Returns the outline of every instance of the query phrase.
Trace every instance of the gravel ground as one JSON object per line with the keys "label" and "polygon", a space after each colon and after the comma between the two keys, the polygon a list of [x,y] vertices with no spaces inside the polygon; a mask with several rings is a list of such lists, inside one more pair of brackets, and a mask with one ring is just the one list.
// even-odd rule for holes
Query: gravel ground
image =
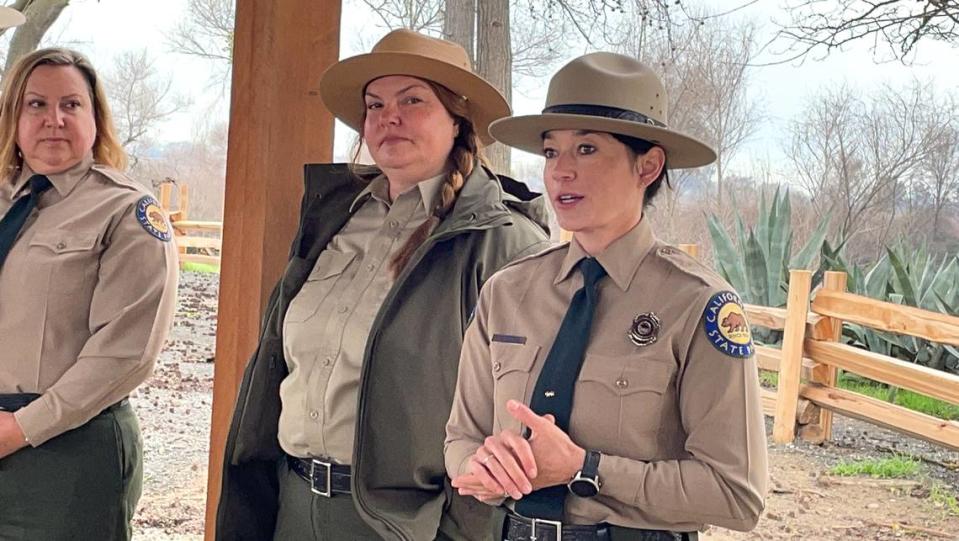
{"label": "gravel ground", "polygon": [[[756,530],[747,534],[714,528],[701,537],[709,541],[752,539],[828,540],[867,539],[959,539],[959,518],[928,498],[934,484],[959,495],[959,454],[862,422],[835,416],[833,441],[821,446],[799,443],[784,446],[770,445],[771,491],[764,516]],[[134,523],[136,540],[152,541],[192,541],[202,539],[205,501],[218,281],[218,274],[181,273],[179,306],[173,331],[160,358],[153,378],[132,397],[142,423],[145,445],[145,470],[144,491]],[[868,480],[853,486],[822,486],[823,473],[841,460],[888,456],[895,452],[907,454],[923,460],[922,472],[913,488],[873,487]]]}

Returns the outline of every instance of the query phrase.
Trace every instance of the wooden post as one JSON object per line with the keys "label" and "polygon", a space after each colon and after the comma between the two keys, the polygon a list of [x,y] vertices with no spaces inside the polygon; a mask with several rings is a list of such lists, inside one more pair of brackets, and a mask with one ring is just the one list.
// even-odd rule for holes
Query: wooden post
{"label": "wooden post", "polygon": [[690,256],[694,258],[698,258],[698,244],[679,244],[677,247],[681,250],[686,253]]}
{"label": "wooden post", "polygon": [[177,207],[179,212],[179,220],[188,220],[189,204],[189,189],[188,185],[180,183],[179,188],[179,194],[177,203]]}
{"label": "wooden post", "polygon": [[162,182],[159,187],[160,191],[159,196],[159,203],[161,208],[165,210],[168,214],[171,210],[172,188],[172,183],[166,182]]}
{"label": "wooden post", "polygon": [[788,293],[782,350],[773,432],[773,440],[777,443],[789,443],[794,440],[802,365],[804,339],[811,283],[811,273],[806,270],[791,270]]}
{"label": "wooden post", "polygon": [[244,368],[257,343],[260,320],[270,293],[282,272],[297,224],[305,163],[332,160],[333,120],[321,103],[318,86],[322,72],[339,58],[341,0],[286,0],[279,2],[236,0],[233,70],[223,233],[223,251],[218,312],[220,317],[217,331],[205,539],[212,540],[220,488],[225,441]]}
{"label": "wooden post", "polygon": [[[831,440],[832,430],[833,413],[825,408],[821,408],[818,421],[808,426],[814,426],[818,423],[818,429],[811,429],[800,434],[804,440],[814,443],[820,443]],[[835,366],[820,363],[813,368],[811,382],[819,383],[827,387],[836,387],[838,371]],[[830,271],[824,274],[823,289],[842,292],[846,290],[847,280],[847,273]],[[838,319],[829,317],[827,321],[830,329],[827,341],[838,342],[842,332],[842,321]]]}

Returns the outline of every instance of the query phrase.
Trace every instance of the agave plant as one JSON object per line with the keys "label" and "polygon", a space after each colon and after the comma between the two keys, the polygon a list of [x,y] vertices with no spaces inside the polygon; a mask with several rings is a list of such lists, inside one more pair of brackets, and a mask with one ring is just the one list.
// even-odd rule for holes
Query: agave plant
{"label": "agave plant", "polygon": [[[775,307],[785,306],[787,297],[789,269],[810,269],[824,244],[828,222],[822,221],[802,248],[794,256],[792,252],[793,234],[791,226],[791,208],[788,190],[782,194],[777,187],[770,205],[766,204],[765,195],[761,194],[758,220],[754,227],[746,227],[738,210],[735,217],[735,242],[715,215],[709,215],[707,222],[713,246],[717,270],[740,294],[746,303]],[[760,330],[754,334],[759,341],[770,343],[778,341],[780,333],[771,333]]]}
{"label": "agave plant", "polygon": [[717,270],[740,294],[745,302],[767,306],[778,307],[785,306],[788,288],[788,270],[793,269],[810,269],[824,242],[828,225],[827,221],[822,221],[798,253],[792,254],[793,232],[791,226],[791,208],[788,192],[782,193],[777,188],[770,206],[766,205],[765,196],[761,195],[757,224],[753,227],[745,227],[741,215],[736,211],[736,244],[715,215],[709,216],[707,221],[713,245]]}

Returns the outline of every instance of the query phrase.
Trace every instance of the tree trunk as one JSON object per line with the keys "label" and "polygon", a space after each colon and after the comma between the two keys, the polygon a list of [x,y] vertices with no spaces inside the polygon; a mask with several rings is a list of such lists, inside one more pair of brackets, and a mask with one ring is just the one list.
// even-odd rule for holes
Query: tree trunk
{"label": "tree trunk", "polygon": [[17,28],[11,40],[4,68],[5,73],[20,58],[36,49],[44,35],[57,19],[70,0],[33,0],[28,2],[21,2],[17,5],[24,5],[22,12],[27,19],[24,24]]}
{"label": "tree trunk", "polygon": [[[511,104],[511,85],[512,59],[510,29],[509,0],[478,0],[477,18],[476,67],[478,74],[495,86]],[[484,150],[495,172],[510,174],[510,149],[498,142]]]}
{"label": "tree trunk", "polygon": [[443,34],[445,39],[461,45],[467,52],[473,65],[476,65],[475,44],[475,30],[477,14],[476,0],[445,0]]}

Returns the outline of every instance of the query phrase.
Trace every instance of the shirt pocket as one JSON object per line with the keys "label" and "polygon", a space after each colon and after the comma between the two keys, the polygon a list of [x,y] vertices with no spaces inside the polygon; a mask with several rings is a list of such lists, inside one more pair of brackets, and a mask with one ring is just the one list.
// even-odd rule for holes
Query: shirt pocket
{"label": "shirt pocket", "polygon": [[660,427],[664,403],[671,394],[667,392],[675,371],[674,364],[662,361],[652,360],[647,356],[637,355],[611,356],[588,354],[580,373],[576,394],[576,403],[582,404],[586,411],[577,412],[574,407],[574,415],[578,414],[580,426],[597,427],[606,434],[617,434],[618,439],[630,439],[630,435],[658,431]]}
{"label": "shirt pocket", "polygon": [[82,231],[50,230],[36,233],[30,241],[31,256],[41,266],[48,268],[50,272],[49,292],[59,295],[72,294],[84,291],[91,292],[96,284],[99,267],[99,231]]}
{"label": "shirt pocket", "polygon": [[510,429],[520,432],[521,424],[508,413],[506,406],[507,400],[514,399],[524,403],[529,403],[527,399],[535,383],[530,376],[541,349],[539,345],[491,342],[491,369],[494,382],[493,392],[494,410],[494,434],[506,429]]}
{"label": "shirt pocket", "polygon": [[318,258],[306,281],[291,302],[284,321],[295,322],[302,322],[312,317],[323,303],[332,290],[339,277],[343,275],[355,257],[356,253],[348,253],[329,250],[324,250]]}

